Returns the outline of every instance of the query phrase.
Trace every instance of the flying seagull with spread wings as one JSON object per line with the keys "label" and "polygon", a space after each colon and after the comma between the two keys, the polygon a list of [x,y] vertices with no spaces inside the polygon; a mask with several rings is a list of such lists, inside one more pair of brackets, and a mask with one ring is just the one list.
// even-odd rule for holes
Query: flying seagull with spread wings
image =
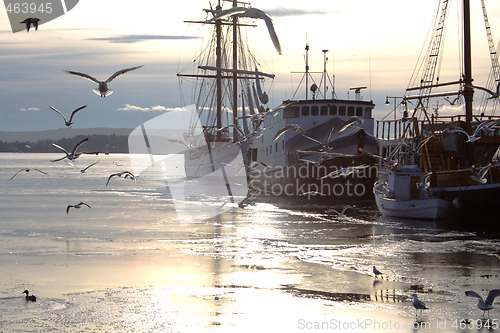
{"label": "flying seagull with spread wings", "polygon": [[74,110],[71,115],[68,121],[68,119],[67,119],[63,113],[54,107],[52,106],[50,106],[50,108],[60,114],[63,118],[67,127],[70,127],[73,123],[72,121],[75,114],[79,111],[87,107],[86,105],[85,105]]}
{"label": "flying seagull with spread wings", "polygon": [[104,81],[100,81],[93,77],[87,74],[83,73],[65,70],[65,72],[70,74],[79,76],[85,78],[94,82],[98,84],[98,88],[93,90],[94,92],[102,97],[110,96],[113,92],[113,90],[108,89],[108,84],[115,79],[115,78],[128,72],[134,70],[141,68],[143,65],[138,66],[117,71],[106,80]]}
{"label": "flying seagull with spread wings", "polygon": [[261,19],[265,22],[269,32],[272,41],[274,46],[279,54],[282,54],[281,46],[273,25],[272,20],[264,11],[254,8],[238,7],[234,7],[229,9],[217,11],[211,11],[215,16],[207,22],[213,22],[217,20],[222,19],[228,16],[238,15],[240,17],[246,17],[250,18]]}
{"label": "flying seagull with spread wings", "polygon": [[62,147],[54,143],[51,144],[54,146],[62,150],[66,155],[67,156],[54,160],[51,161],[54,162],[62,160],[66,158],[69,160],[74,160],[78,158],[82,153],[78,153],[76,152],[79,147],[87,141],[90,139],[88,138],[86,138],[76,144],[73,149],[71,153],[69,153]]}

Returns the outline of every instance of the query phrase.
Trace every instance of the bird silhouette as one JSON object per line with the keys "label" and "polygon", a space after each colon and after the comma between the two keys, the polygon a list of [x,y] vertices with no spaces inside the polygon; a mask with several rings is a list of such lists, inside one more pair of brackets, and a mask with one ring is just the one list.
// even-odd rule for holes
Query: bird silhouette
{"label": "bird silhouette", "polygon": [[38,169],[34,168],[24,168],[19,170],[8,180],[12,180],[15,176],[16,178],[16,175],[22,171],[29,172],[32,170],[38,171],[39,172],[43,174],[47,174],[47,173]]}
{"label": "bird silhouette", "polygon": [[425,303],[418,299],[418,298],[417,294],[413,294],[413,305],[415,309],[415,313],[416,317],[415,317],[417,320],[417,315],[419,309],[422,317],[422,310],[427,309],[428,309],[425,304]]}
{"label": "bird silhouette", "polygon": [[373,273],[375,274],[375,278],[378,278],[379,274],[381,277],[383,274],[382,272],[378,270],[374,265],[373,268]]}
{"label": "bird silhouette", "polygon": [[87,206],[88,208],[92,208],[89,205],[83,202],[81,202],[75,205],[68,205],[66,209],[66,213],[68,216],[70,209],[70,208],[74,208],[79,209],[83,206]]}
{"label": "bird silhouette", "polygon": [[66,119],[65,115],[60,111],[54,107],[52,106],[50,106],[50,108],[60,114],[63,118],[67,127],[70,127],[73,123],[72,121],[75,114],[79,111],[87,107],[86,105],[85,105],[74,110],[71,115],[69,119],[70,120]]}
{"label": "bird silhouette", "polygon": [[123,172],[111,174],[108,178],[106,185],[107,187],[110,181],[113,177],[119,177],[130,178],[131,180],[135,180],[140,177],[138,176],[137,176],[132,173],[128,171],[123,171]]}
{"label": "bird silhouette", "polygon": [[28,18],[19,23],[23,23],[27,26],[26,27],[28,33],[32,24],[36,31],[38,28],[38,26],[40,19],[36,18]]}
{"label": "bird silhouette", "polygon": [[143,65],[130,68],[120,70],[111,75],[108,79],[104,81],[100,81],[93,77],[87,74],[79,72],[65,70],[65,72],[70,74],[79,76],[85,78],[94,82],[98,84],[98,88],[93,90],[96,94],[102,96],[100,97],[105,97],[110,95],[114,92],[108,88],[108,84],[115,79],[115,78],[128,72],[134,70],[141,68]]}
{"label": "bird silhouette", "polygon": [[29,295],[29,291],[27,290],[23,291],[23,293],[27,295],[25,297],[26,301],[30,301],[35,302],[37,298],[33,295]]}
{"label": "bird silhouette", "polygon": [[481,310],[483,310],[483,318],[485,314],[488,310],[488,317],[489,315],[489,311],[493,309],[495,309],[495,307],[493,307],[493,303],[496,297],[500,295],[500,289],[494,289],[489,291],[489,292],[487,297],[485,301],[479,294],[474,291],[470,290],[465,292],[465,295],[469,297],[474,297],[478,298],[478,302],[477,307]]}

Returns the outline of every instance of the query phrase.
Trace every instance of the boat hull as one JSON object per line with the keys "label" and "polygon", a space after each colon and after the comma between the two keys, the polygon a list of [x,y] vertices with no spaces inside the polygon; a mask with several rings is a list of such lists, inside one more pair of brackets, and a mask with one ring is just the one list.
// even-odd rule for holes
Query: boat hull
{"label": "boat hull", "polygon": [[422,219],[437,220],[447,216],[451,205],[450,201],[438,198],[432,198],[412,200],[398,200],[385,197],[381,194],[375,192],[375,198],[377,206],[380,212],[385,215],[394,217],[416,219]]}

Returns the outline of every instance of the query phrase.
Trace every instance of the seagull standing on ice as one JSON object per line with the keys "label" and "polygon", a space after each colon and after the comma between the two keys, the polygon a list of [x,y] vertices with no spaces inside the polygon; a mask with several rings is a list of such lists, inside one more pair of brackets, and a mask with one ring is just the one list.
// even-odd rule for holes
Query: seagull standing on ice
{"label": "seagull standing on ice", "polygon": [[478,298],[478,302],[477,307],[481,310],[483,310],[483,318],[487,310],[488,312],[488,317],[489,315],[489,311],[496,308],[492,305],[496,297],[500,295],[500,289],[494,289],[489,291],[489,292],[487,297],[485,301],[479,294],[474,291],[470,290],[465,292],[465,295],[470,297],[474,297]]}
{"label": "seagull standing on ice", "polygon": [[113,90],[108,89],[108,84],[117,77],[126,73],[130,71],[138,69],[144,66],[142,65],[117,71],[106,80],[104,81],[100,81],[93,77],[87,74],[78,72],[70,71],[65,70],[65,72],[71,74],[79,76],[85,78],[94,82],[99,85],[97,89],[93,89],[94,92],[102,97],[110,96],[113,92]]}
{"label": "seagull standing on ice", "polygon": [[375,268],[377,267],[373,266],[373,273],[375,274],[375,278],[378,278],[379,274],[381,276],[384,274],[377,269]]}
{"label": "seagull standing on ice", "polygon": [[415,311],[416,317],[415,317],[417,320],[417,314],[419,309],[421,312],[421,317],[422,315],[422,310],[424,309],[428,309],[425,304],[425,303],[418,299],[418,298],[417,294],[413,294],[413,306],[415,307],[416,313]]}
{"label": "seagull standing on ice", "polygon": [[79,111],[87,107],[86,105],[85,105],[74,110],[71,115],[69,119],[69,121],[62,112],[51,106],[49,107],[53,110],[60,114],[63,118],[67,127],[70,127],[73,123],[72,121],[75,114]]}

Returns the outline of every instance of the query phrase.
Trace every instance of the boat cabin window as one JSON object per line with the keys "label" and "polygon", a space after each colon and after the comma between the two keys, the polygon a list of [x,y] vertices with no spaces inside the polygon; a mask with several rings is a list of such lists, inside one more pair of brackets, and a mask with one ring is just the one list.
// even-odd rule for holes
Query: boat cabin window
{"label": "boat cabin window", "polygon": [[311,115],[313,116],[317,116],[319,114],[319,110],[318,106],[312,106],[311,109]]}
{"label": "boat cabin window", "polygon": [[364,117],[367,118],[371,118],[372,116],[372,109],[370,108],[365,108],[365,110]]}
{"label": "boat cabin window", "polygon": [[320,115],[324,116],[328,115],[328,106],[323,105],[323,106],[320,107]]}
{"label": "boat cabin window", "polygon": [[344,106],[340,106],[339,109],[339,115],[341,116],[345,116],[346,114],[346,107]]}
{"label": "boat cabin window", "polygon": [[337,115],[337,107],[336,105],[332,105],[331,107],[330,105],[329,114],[332,115]]}
{"label": "boat cabin window", "polygon": [[302,116],[309,116],[310,112],[309,106],[303,106],[302,109]]}
{"label": "boat cabin window", "polygon": [[363,115],[363,107],[357,107],[356,110],[356,116],[358,117],[362,117]]}
{"label": "boat cabin window", "polygon": [[349,106],[348,109],[348,116],[352,116],[356,115],[354,113],[355,108],[353,106]]}
{"label": "boat cabin window", "polygon": [[292,107],[288,107],[284,110],[283,117],[286,118],[298,118],[299,116],[299,107],[295,106],[290,106]]}

